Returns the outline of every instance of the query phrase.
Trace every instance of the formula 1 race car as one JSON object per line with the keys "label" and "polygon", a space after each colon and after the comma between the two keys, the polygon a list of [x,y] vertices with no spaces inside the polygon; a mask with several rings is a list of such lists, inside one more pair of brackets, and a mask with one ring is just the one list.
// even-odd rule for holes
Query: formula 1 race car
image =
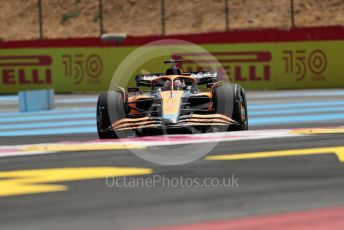
{"label": "formula 1 race car", "polygon": [[[173,65],[164,73],[137,75],[135,79],[137,87],[129,88],[126,92],[122,87],[117,90],[103,93],[99,96],[97,104],[97,125],[98,135],[100,139],[111,138],[121,138],[132,136],[178,133],[197,133],[242,130],[247,130],[248,126],[247,105],[245,91],[237,84],[232,84],[226,81],[219,81],[216,72],[211,72],[205,71],[201,72],[183,73],[176,65],[177,60],[164,61]],[[140,90],[140,87],[151,87],[146,91]]]}

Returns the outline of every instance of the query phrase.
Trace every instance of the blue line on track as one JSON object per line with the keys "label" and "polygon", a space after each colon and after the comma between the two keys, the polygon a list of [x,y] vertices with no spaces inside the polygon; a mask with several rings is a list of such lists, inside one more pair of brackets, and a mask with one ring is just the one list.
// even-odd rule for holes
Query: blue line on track
{"label": "blue line on track", "polygon": [[[269,110],[249,110],[248,113],[249,117],[261,116],[264,115],[268,116],[275,115],[289,115],[293,114],[310,113],[330,112],[344,112],[344,107],[319,107],[309,108],[305,107],[307,108],[289,109]],[[309,115],[312,116],[312,114]]]}
{"label": "blue line on track", "polygon": [[2,137],[9,136],[30,136],[45,135],[49,135],[68,134],[89,133],[95,133],[97,132],[96,128],[96,124],[92,126],[86,126],[75,128],[65,128],[47,129],[43,129],[23,130],[19,130],[4,132],[0,132],[0,136]]}
{"label": "blue line on track", "polygon": [[0,101],[6,101],[4,102],[9,101],[18,100],[18,96],[16,95],[14,96],[0,96]]}
{"label": "blue line on track", "polygon": [[293,91],[281,92],[275,91],[277,92],[271,92],[253,95],[249,95],[249,98],[247,99],[254,98],[260,99],[263,98],[281,98],[285,97],[289,98],[300,97],[308,97],[312,96],[316,97],[323,96],[343,96],[344,94],[344,90],[340,90],[334,89],[330,91],[319,91],[303,92]]}
{"label": "blue line on track", "polygon": [[81,103],[96,103],[97,101],[97,96],[90,98],[78,98],[62,99],[56,99],[55,102],[56,103],[73,104],[76,102]]}
{"label": "blue line on track", "polygon": [[266,109],[274,109],[293,108],[303,108],[308,107],[327,106],[343,106],[344,104],[344,100],[342,101],[330,101],[304,102],[300,102],[276,103],[260,104],[256,104],[250,103],[248,104],[248,108],[249,112],[251,109],[261,110]]}
{"label": "blue line on track", "polygon": [[335,121],[342,120],[344,125],[344,114],[340,113],[338,114],[329,114],[309,115],[290,116],[278,117],[269,117],[253,118],[249,118],[249,125],[254,125],[252,126],[261,125],[269,125],[269,124],[273,125],[280,124],[301,123],[317,122],[332,121],[337,120]]}
{"label": "blue line on track", "polygon": [[[55,103],[71,104],[78,103],[93,103],[97,102],[97,98],[98,96],[83,98],[73,98],[73,96],[70,97],[72,98],[68,98],[64,99],[60,98],[55,99]],[[0,96],[0,102],[18,102],[18,96]]]}
{"label": "blue line on track", "polygon": [[44,115],[40,116],[20,117],[7,117],[0,118],[0,126],[1,124],[2,123],[16,122],[43,121],[52,121],[62,119],[72,119],[91,118],[96,119],[96,114],[94,113],[83,113],[79,114],[72,114],[52,115]]}
{"label": "blue line on track", "polygon": [[[21,129],[28,129],[47,128],[62,128],[64,127],[69,128],[87,125],[96,125],[96,120],[94,119],[90,120],[80,120],[64,121],[48,122],[44,122],[21,124],[12,124],[0,125],[0,130]],[[72,127],[67,127],[70,126]]]}
{"label": "blue line on track", "polygon": [[62,109],[57,109],[45,111],[27,112],[4,112],[0,113],[0,118],[5,117],[10,117],[19,116],[23,118],[24,119],[27,117],[35,116],[36,117],[40,115],[51,115],[53,116],[61,114],[81,113],[88,112],[93,112],[95,115],[96,108],[94,107],[82,107],[84,108],[80,108]]}

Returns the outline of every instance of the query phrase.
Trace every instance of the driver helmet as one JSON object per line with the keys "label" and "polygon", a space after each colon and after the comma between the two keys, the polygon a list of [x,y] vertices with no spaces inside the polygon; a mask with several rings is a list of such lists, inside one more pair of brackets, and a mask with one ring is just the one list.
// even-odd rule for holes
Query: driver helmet
{"label": "driver helmet", "polygon": [[163,89],[166,90],[170,90],[171,88],[171,81],[167,80],[164,84],[164,85]]}
{"label": "driver helmet", "polygon": [[179,80],[175,80],[173,84],[174,91],[175,90],[181,90],[183,86],[182,82]]}

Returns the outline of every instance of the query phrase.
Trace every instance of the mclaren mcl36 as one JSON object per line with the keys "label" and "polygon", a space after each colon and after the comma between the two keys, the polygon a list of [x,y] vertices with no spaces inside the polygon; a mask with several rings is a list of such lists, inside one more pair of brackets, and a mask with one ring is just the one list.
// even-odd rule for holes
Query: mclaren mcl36
{"label": "mclaren mcl36", "polygon": [[[219,132],[241,130],[247,130],[248,126],[247,103],[244,89],[237,84],[232,84],[227,81],[219,81],[217,72],[211,72],[205,71],[201,72],[183,73],[176,65],[177,60],[166,61],[164,62],[173,65],[164,73],[141,75],[136,76],[136,87],[129,88],[125,90],[119,87],[118,90],[106,92],[99,95],[97,106],[97,130],[100,139],[159,134],[192,133]],[[148,90],[142,90],[142,88],[148,88]]]}

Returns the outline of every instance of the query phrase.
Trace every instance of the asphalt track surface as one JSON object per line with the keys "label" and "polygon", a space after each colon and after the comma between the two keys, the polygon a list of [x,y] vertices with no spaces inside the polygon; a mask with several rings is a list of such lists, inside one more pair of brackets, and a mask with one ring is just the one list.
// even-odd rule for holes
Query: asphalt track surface
{"label": "asphalt track surface", "polygon": [[[222,221],[231,221],[289,213],[296,213],[337,208],[336,213],[343,215],[332,218],[326,229],[343,229],[343,222],[339,223],[337,219],[343,219],[344,213],[341,209],[344,205],[344,166],[330,148],[344,146],[344,135],[340,126],[344,125],[342,106],[335,102],[344,102],[344,90],[332,90],[261,92],[249,92],[249,101],[254,104],[251,108],[259,104],[274,104],[276,108],[265,111],[281,111],[278,115],[270,115],[271,119],[275,117],[286,120],[295,114],[286,115],[291,108],[281,109],[278,105],[285,105],[295,103],[318,103],[322,110],[318,113],[312,113],[304,107],[298,107],[300,111],[295,113],[301,116],[309,115],[310,120],[275,123],[268,125],[260,125],[260,121],[250,127],[258,132],[262,130],[325,127],[336,127],[336,131],[306,135],[220,142],[204,157],[189,164],[169,166],[155,164],[139,158],[129,150],[71,151],[46,154],[0,157],[0,186],[7,180],[14,180],[9,176],[1,173],[41,169],[48,173],[50,169],[119,167],[144,168],[152,171],[144,175],[128,176],[128,179],[167,178],[171,181],[174,177],[180,183],[180,178],[195,178],[202,182],[207,178],[237,178],[236,183],[232,183],[230,187],[218,186],[186,186],[158,183],[153,186],[125,186],[122,179],[120,185],[112,186],[104,177],[92,177],[72,180],[50,181],[45,183],[66,186],[64,191],[29,193],[16,195],[6,187],[0,188],[0,229],[147,229],[154,227],[164,228],[171,225],[173,229],[199,229],[203,222],[208,223],[222,224],[222,228],[215,228],[210,224],[204,229],[233,229],[224,225]],[[0,146],[14,146],[26,144],[54,143],[68,141],[78,141],[83,142],[96,139],[96,133],[72,133],[56,135],[21,135],[6,136],[6,129],[0,137]],[[275,151],[285,151],[285,155],[278,157],[252,157],[236,160],[208,160],[212,156],[232,154],[268,153]],[[299,155],[292,156],[288,151],[310,149],[316,151],[322,147],[321,154]],[[297,223],[307,229],[320,229],[321,221],[313,220],[306,223]],[[11,103],[1,103],[1,112],[15,112],[16,106]],[[158,147],[162,150],[169,148],[179,151],[181,146],[168,145]],[[78,102],[65,105],[57,103],[57,107],[80,107]],[[58,98],[83,98],[87,95],[58,96]],[[270,228],[272,229],[298,229],[287,224],[284,228]],[[325,116],[324,120],[315,120],[319,114]],[[201,143],[192,143],[195,149],[200,148]],[[255,229],[268,229],[267,224],[261,228],[256,225]],[[1,190],[11,194],[1,196]],[[82,106],[93,106],[93,101]],[[264,116],[264,111],[259,115],[259,108],[256,116]],[[329,119],[337,115],[338,119]],[[186,227],[177,227],[183,223]],[[19,190],[14,184],[14,191]],[[323,108],[332,108],[327,111]]]}

